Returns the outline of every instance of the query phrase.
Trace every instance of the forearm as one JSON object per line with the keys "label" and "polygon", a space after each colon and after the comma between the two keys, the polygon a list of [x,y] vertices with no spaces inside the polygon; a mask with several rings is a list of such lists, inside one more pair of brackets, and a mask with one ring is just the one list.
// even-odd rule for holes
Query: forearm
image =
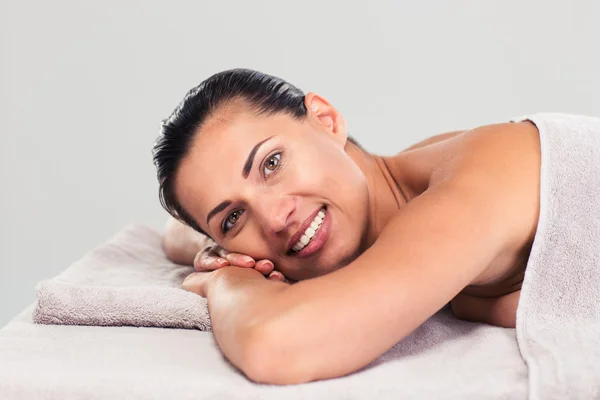
{"label": "forearm", "polygon": [[226,267],[214,272],[215,276],[208,287],[206,295],[213,329],[217,343],[223,352],[233,364],[250,376],[254,373],[262,361],[257,358],[255,348],[262,340],[263,328],[266,324],[272,310],[277,303],[277,297],[290,286],[282,282],[268,280],[259,272],[250,268]]}
{"label": "forearm", "polygon": [[[355,298],[345,290],[344,285],[329,281],[326,276],[291,285],[267,280],[255,270],[235,267],[226,267],[217,271],[215,277],[210,280],[205,294],[208,299],[209,310],[216,340],[224,354],[252,380],[263,383],[278,384],[292,384],[344,375],[365,365],[386,348],[381,343],[369,346],[369,338],[375,329],[366,325],[356,330],[356,320],[361,314],[361,308],[371,304],[354,305]],[[365,309],[365,315],[373,312],[369,309]]]}

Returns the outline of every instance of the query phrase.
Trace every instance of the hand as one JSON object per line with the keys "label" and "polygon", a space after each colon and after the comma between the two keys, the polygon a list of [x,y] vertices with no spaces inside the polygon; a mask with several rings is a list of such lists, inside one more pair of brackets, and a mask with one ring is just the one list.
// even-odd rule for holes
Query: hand
{"label": "hand", "polygon": [[287,282],[285,277],[280,271],[274,271],[274,264],[269,260],[265,259],[257,262],[249,256],[237,253],[231,253],[217,245],[209,246],[198,252],[194,260],[194,269],[199,272],[213,271],[226,266],[232,266],[252,268],[252,267],[263,274],[269,279],[278,281]]}
{"label": "hand", "polygon": [[[216,270],[204,272],[194,272],[185,278],[182,284],[182,288],[187,291],[194,293],[206,298],[208,293],[208,288],[211,284],[211,282],[215,280],[219,274],[232,272],[227,270],[224,268],[220,268]],[[268,279],[272,281],[280,281],[289,284],[285,279],[276,277],[277,275],[284,277],[279,271],[273,271]],[[226,268],[230,270],[238,269],[241,267],[234,267],[232,268]]]}

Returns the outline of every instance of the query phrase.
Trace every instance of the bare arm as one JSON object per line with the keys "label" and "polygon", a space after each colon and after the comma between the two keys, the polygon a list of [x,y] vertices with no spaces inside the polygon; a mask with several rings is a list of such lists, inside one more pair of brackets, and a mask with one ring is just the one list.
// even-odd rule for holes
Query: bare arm
{"label": "bare arm", "polygon": [[290,285],[278,281],[266,279],[261,273],[252,268],[224,267],[213,272],[193,274],[210,285],[199,285],[192,282],[184,282],[184,288],[207,297],[212,326],[218,345],[231,362],[242,370],[252,379],[258,381],[263,379],[256,375],[257,370],[266,360],[263,354],[257,354],[258,348],[256,344],[262,340],[263,328],[266,320],[270,315],[264,313],[264,309],[272,307],[277,298]]}
{"label": "bare arm", "polygon": [[228,358],[252,379],[260,382],[290,384],[345,375],[365,366],[415,329],[448,302],[475,278],[493,259],[502,240],[497,234],[490,235],[487,229],[497,221],[479,206],[481,199],[476,196],[469,199],[466,192],[453,188],[448,192],[439,190],[413,200],[384,230],[375,244],[353,263],[333,273],[290,286],[272,284],[256,274],[251,276],[248,270],[224,269],[207,292],[210,312],[218,344]]}
{"label": "bare arm", "polygon": [[481,141],[477,135],[469,134],[468,147],[457,157],[458,161],[437,175],[431,188],[405,206],[386,226],[374,245],[348,266],[329,274],[290,286],[267,281],[254,271],[230,268],[220,270],[208,280],[206,292],[217,342],[227,357],[253,380],[266,383],[289,384],[341,376],[355,371],[365,366],[415,329],[484,272],[486,267],[514,241],[514,232],[522,228],[522,215],[514,211],[528,182],[520,178],[522,171],[506,167],[506,157],[510,152],[516,157],[515,147],[500,134],[497,142]]}

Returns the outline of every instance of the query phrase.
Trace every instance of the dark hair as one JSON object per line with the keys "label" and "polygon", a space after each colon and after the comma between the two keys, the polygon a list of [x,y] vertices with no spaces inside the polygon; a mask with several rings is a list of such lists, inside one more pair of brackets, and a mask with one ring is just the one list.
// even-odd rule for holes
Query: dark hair
{"label": "dark hair", "polygon": [[300,121],[308,115],[304,102],[304,93],[293,85],[279,78],[249,69],[234,69],[218,73],[210,77],[189,91],[184,98],[167,119],[163,120],[160,134],[152,150],[154,163],[157,169],[157,176],[159,183],[159,199],[164,209],[175,218],[201,233],[206,234],[177,201],[174,191],[174,183],[177,169],[190,150],[196,132],[222,105],[237,99],[244,100],[252,111],[260,115],[267,115],[277,113],[285,113]]}

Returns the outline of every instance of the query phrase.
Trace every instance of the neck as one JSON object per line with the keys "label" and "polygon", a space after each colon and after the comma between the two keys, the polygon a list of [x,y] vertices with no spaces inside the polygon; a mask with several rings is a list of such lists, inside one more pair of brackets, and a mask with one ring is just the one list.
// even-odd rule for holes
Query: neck
{"label": "neck", "polygon": [[361,245],[361,252],[369,248],[375,241],[387,223],[398,211],[402,207],[411,200],[407,184],[402,177],[395,176],[391,173],[383,157],[372,154],[360,149],[353,143],[347,142],[345,150],[349,156],[357,165],[363,173],[367,181],[369,196],[367,229]]}

